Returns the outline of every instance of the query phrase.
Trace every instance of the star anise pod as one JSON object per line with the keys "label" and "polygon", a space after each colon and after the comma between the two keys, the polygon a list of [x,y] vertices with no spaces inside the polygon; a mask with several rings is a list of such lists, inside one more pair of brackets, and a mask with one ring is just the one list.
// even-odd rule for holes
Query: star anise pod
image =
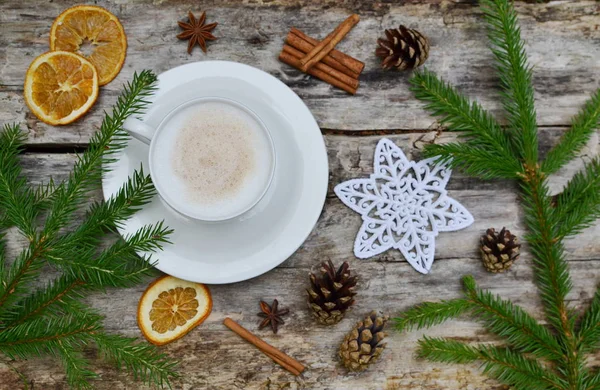
{"label": "star anise pod", "polygon": [[265,301],[260,301],[260,305],[262,312],[258,313],[257,315],[264,318],[259,325],[259,329],[263,328],[270,325],[274,333],[277,333],[279,324],[283,325],[284,321],[281,317],[289,313],[289,309],[279,309],[277,299],[275,299],[270,307]]}
{"label": "star anise pod", "polygon": [[214,40],[218,39],[210,32],[217,26],[217,23],[205,24],[206,16],[206,12],[203,12],[199,19],[195,18],[191,11],[187,14],[189,19],[188,23],[178,21],[178,25],[185,31],[177,35],[177,38],[184,40],[189,39],[188,48],[188,54],[191,54],[193,47],[197,42],[200,47],[206,54],[206,40]]}

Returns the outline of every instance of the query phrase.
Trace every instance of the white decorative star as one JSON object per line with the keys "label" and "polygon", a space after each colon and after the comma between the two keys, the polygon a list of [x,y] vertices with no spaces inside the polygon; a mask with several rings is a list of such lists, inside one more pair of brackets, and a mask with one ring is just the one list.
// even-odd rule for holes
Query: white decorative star
{"label": "white decorative star", "polygon": [[431,268],[434,259],[435,239],[439,232],[460,230],[472,224],[474,219],[464,206],[448,196],[445,188],[451,175],[451,169],[444,164],[436,163],[437,157],[426,159],[419,162],[409,161],[400,148],[390,140],[385,138],[380,140],[376,148],[374,162],[374,173],[368,178],[350,180],[339,184],[333,189],[342,202],[362,216],[363,222],[355,241],[354,252],[358,258],[368,258],[394,248],[399,250],[410,264],[419,272],[427,274]]}

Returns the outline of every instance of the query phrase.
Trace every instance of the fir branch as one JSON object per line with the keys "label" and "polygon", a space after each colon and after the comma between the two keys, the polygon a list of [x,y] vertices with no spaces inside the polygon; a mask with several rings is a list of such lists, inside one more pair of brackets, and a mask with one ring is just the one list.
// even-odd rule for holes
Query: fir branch
{"label": "fir branch", "polygon": [[0,319],[2,314],[10,310],[11,305],[23,298],[23,295],[30,291],[28,283],[34,280],[38,275],[39,270],[43,267],[43,263],[40,258],[40,255],[43,251],[43,243],[36,242],[35,245],[31,244],[19,254],[11,266],[9,270],[2,273],[2,279],[0,282]]}
{"label": "fir branch", "polygon": [[572,288],[572,283],[564,253],[564,247],[561,239],[555,235],[556,228],[554,212],[546,181],[543,174],[537,166],[528,170],[522,184],[523,198],[523,207],[525,211],[525,221],[529,231],[527,238],[533,258],[537,282],[548,322],[554,327],[557,332],[558,342],[564,347],[565,355],[564,363],[566,380],[571,384],[577,383],[584,370],[583,357],[577,353],[577,341],[574,330],[575,324],[575,315],[567,306],[566,297]]}
{"label": "fir branch", "polygon": [[162,245],[166,243],[172,243],[169,241],[169,237],[174,231],[166,226],[165,225],[163,220],[157,223],[143,226],[134,234],[125,235],[123,240],[115,245],[109,251],[114,257],[126,250],[130,252],[154,252],[162,249]]}
{"label": "fir branch", "polygon": [[590,376],[588,376],[582,379],[582,383],[580,387],[583,390],[600,390],[600,373],[596,371],[596,373]]}
{"label": "fir branch", "polygon": [[145,205],[149,203],[155,193],[155,190],[150,176],[144,174],[143,167],[135,171],[125,184],[119,190],[115,195],[105,202],[97,202],[93,204],[88,211],[86,219],[72,234],[72,239],[77,240],[83,237],[95,236],[102,233],[106,230],[113,231]]}
{"label": "fir branch", "polygon": [[45,256],[51,262],[59,266],[73,279],[86,280],[91,286],[110,286],[127,287],[140,282],[142,276],[149,274],[154,264],[146,259],[140,258],[135,252],[152,252],[162,249],[162,244],[167,242],[172,230],[164,226],[163,222],[142,227],[135,233],[122,238],[98,256],[95,247],[99,241],[99,235],[107,229],[112,230],[148,202],[155,193],[150,177],[137,170],[117,194],[106,202],[94,204],[90,210],[86,219],[75,231],[59,238]]}
{"label": "fir branch", "polygon": [[595,93],[585,104],[578,114],[572,120],[571,127],[561,138],[559,142],[547,155],[542,166],[542,170],[548,174],[554,173],[577,155],[587,143],[598,127],[600,123],[600,88]]}
{"label": "fir branch", "polygon": [[9,218],[5,215],[1,215],[0,218],[0,231],[7,229],[10,227],[14,226],[13,225]]}
{"label": "fir branch", "polygon": [[[576,315],[565,299],[572,288],[563,242],[564,237],[577,233],[600,217],[600,159],[587,164],[584,172],[576,174],[555,203],[549,195],[547,176],[577,154],[589,138],[600,117],[600,90],[596,93],[573,121],[573,126],[550,153],[541,167],[538,161],[537,128],[530,69],[527,63],[515,12],[509,0],[481,0],[489,29],[488,34],[493,47],[503,91],[503,101],[510,122],[509,139],[520,156],[509,164],[518,163],[523,167],[517,174],[522,194],[525,221],[528,231],[526,238],[533,260],[536,279],[550,331],[540,325],[516,305],[478,289],[471,278],[465,279],[467,298],[474,307],[473,312],[492,331],[508,342],[510,348],[472,347],[449,341],[427,338],[421,342],[421,356],[438,361],[454,362],[483,361],[486,373],[519,389],[546,388],[575,390],[598,387],[600,380],[596,373],[591,374],[585,363],[585,354],[598,348],[600,312],[600,296],[595,296],[591,306],[575,332]],[[488,145],[481,145],[472,138],[463,144],[432,145],[425,151],[429,157],[439,154],[441,160],[463,169],[468,173],[483,178],[510,178],[509,172],[504,172]],[[434,114],[456,116],[455,109],[460,109],[466,115],[480,116],[479,112],[463,105],[459,108],[444,106],[448,103],[440,96],[419,94],[433,110]],[[536,362],[523,357],[521,353],[530,353],[549,361],[548,370]],[[453,316],[453,311],[441,312],[439,316],[431,315],[431,325]],[[412,315],[422,314],[417,311],[408,312]]]}
{"label": "fir branch", "polygon": [[471,102],[461,95],[449,84],[438,78],[434,73],[426,70],[415,73],[411,81],[411,88],[417,98],[426,102],[426,107],[433,116],[440,117],[440,123],[446,126],[452,131],[462,131],[461,136],[465,137],[482,148],[488,150],[507,166],[507,170],[512,170],[515,175],[522,170],[512,149],[511,140],[492,116],[475,102]]}
{"label": "fir branch", "polygon": [[520,150],[522,159],[529,165],[535,165],[538,161],[538,142],[536,113],[534,103],[534,93],[532,83],[532,71],[528,64],[523,42],[518,24],[516,12],[508,0],[481,0],[481,5],[488,27],[488,38],[492,46],[492,51],[496,60],[496,66],[503,92],[503,105],[508,114],[509,123],[514,134],[513,140]]}
{"label": "fir branch", "polygon": [[578,343],[578,347],[577,349],[579,353],[589,353],[596,349],[600,343],[600,289],[597,289],[595,293],[590,306],[586,311],[583,316],[577,332]]}
{"label": "fir branch", "polygon": [[452,300],[444,300],[440,302],[425,302],[415,306],[401,313],[398,317],[394,319],[396,328],[399,331],[427,328],[441,323],[447,320],[458,317],[467,312],[472,308],[469,302],[463,299],[456,299]]}
{"label": "fir branch", "polygon": [[95,133],[91,140],[87,151],[79,159],[74,166],[72,174],[68,180],[60,184],[55,190],[53,196],[53,203],[44,228],[44,235],[51,235],[68,224],[73,213],[81,204],[87,191],[98,186],[103,172],[107,170],[110,165],[114,160],[116,153],[125,147],[129,138],[127,134],[122,128],[125,119],[130,116],[142,113],[149,103],[147,99],[153,92],[156,77],[151,71],[143,71],[139,74],[134,74],[133,81],[125,86],[124,91],[120,96],[111,115],[106,114],[103,121],[99,132]]}
{"label": "fir branch", "polygon": [[102,327],[100,322],[101,318],[96,314],[88,312],[80,312],[54,317],[45,317],[32,320],[0,332],[0,351],[12,359],[19,358],[25,359],[42,355],[55,353],[60,341],[64,345],[79,347],[86,345],[91,339],[91,333],[101,331]]}
{"label": "fir branch", "polygon": [[23,386],[22,390],[29,390],[29,384],[27,379],[25,375],[19,370],[10,363],[12,362],[4,362],[9,368],[11,370],[20,378],[23,385]]}
{"label": "fir branch", "polygon": [[426,359],[437,362],[464,364],[475,362],[480,356],[476,348],[457,341],[440,338],[432,338],[425,336],[418,343],[417,355],[419,358]]}
{"label": "fir branch", "polygon": [[94,388],[89,381],[97,377],[97,374],[89,369],[89,363],[81,354],[81,353],[70,346],[59,341],[57,344],[57,355],[60,357],[66,373],[67,382],[71,387],[79,389],[92,389]]}
{"label": "fir branch", "polygon": [[519,307],[510,302],[493,295],[489,292],[478,289],[473,276],[465,276],[463,280],[466,295],[473,305],[473,312],[484,321],[486,328],[501,337],[505,338],[507,342],[523,352],[531,353],[537,357],[558,361],[564,359],[561,347],[547,329],[538,324],[536,320]]}
{"label": "fir branch", "polygon": [[523,355],[506,348],[501,348],[489,346],[482,346],[478,348],[480,354],[480,358],[483,362],[483,369],[485,373],[497,379],[502,382],[513,386],[517,389],[529,390],[538,389],[566,389],[567,385],[563,380],[540,365],[537,361],[527,358]]}
{"label": "fir branch", "polygon": [[[0,137],[0,228],[14,225],[25,233],[30,242],[8,269],[4,268],[3,237],[0,233],[0,352],[11,358],[28,358],[46,354],[60,357],[63,362],[70,385],[76,387],[89,387],[94,374],[81,354],[82,349],[94,341],[121,367],[131,370],[138,376],[150,383],[170,386],[169,379],[175,376],[174,363],[148,345],[136,344],[130,339],[108,336],[103,333],[100,317],[79,302],[85,292],[109,286],[129,286],[151,271],[152,263],[148,255],[138,256],[136,252],[152,252],[161,248],[172,231],[161,222],[146,226],[98,253],[101,237],[108,231],[112,231],[150,200],[154,193],[150,177],[138,171],[115,196],[106,203],[96,203],[89,211],[84,221],[73,232],[61,233],[69,230],[75,211],[81,206],[88,191],[98,185],[102,174],[117,157],[115,153],[125,147],[128,136],[120,127],[128,116],[141,113],[148,103],[147,98],[152,92],[156,76],[147,70],[137,75],[126,87],[111,115],[106,114],[100,130],[91,140],[89,149],[79,158],[69,179],[56,187],[52,181],[33,190],[25,185],[25,180],[21,177],[17,154],[24,137],[17,126],[7,127]],[[48,285],[30,294],[31,282],[38,276],[44,260],[57,265],[63,270],[63,275]],[[35,224],[37,215],[43,210],[49,210],[42,229],[39,233]]]}
{"label": "fir branch", "polygon": [[166,385],[171,389],[169,379],[178,377],[175,368],[176,364],[169,360],[165,354],[159,352],[155,347],[148,344],[135,343],[135,339],[116,335],[94,334],[93,337],[101,353],[115,364],[119,368],[126,368],[134,374],[134,378],[139,379],[149,384],[153,384],[162,387]]}
{"label": "fir branch", "polygon": [[33,207],[34,201],[34,196],[33,192],[21,175],[21,169],[18,158],[18,155],[26,139],[25,133],[21,131],[19,125],[5,125],[0,135],[0,174],[0,209],[9,223],[19,228],[31,243],[34,239],[36,231],[35,228],[36,208]]}
{"label": "fir branch", "polygon": [[42,183],[38,185],[34,189],[34,194],[35,206],[36,210],[44,210],[51,206],[51,202],[56,186],[54,181],[52,177],[50,177],[47,183]]}
{"label": "fir branch", "polygon": [[12,327],[29,320],[46,315],[54,315],[59,316],[67,313],[69,308],[84,296],[82,293],[85,288],[85,283],[79,280],[66,275],[62,275],[47,286],[38,290],[23,300],[13,305],[7,313],[0,317],[0,321],[3,325],[0,328],[5,327]]}
{"label": "fir branch", "polygon": [[[102,158],[110,155],[126,146],[127,135],[121,128],[123,122],[130,115],[140,113],[148,103],[145,99],[153,92],[156,76],[148,71],[144,71],[135,75],[133,82],[128,84],[118,101],[112,116],[106,115],[99,132],[95,134],[90,143],[90,148],[78,161],[69,180],[60,184],[52,194],[50,213],[46,220],[43,233],[37,238],[34,224],[36,208],[36,194],[25,183],[24,179],[20,177],[20,168],[16,159],[16,154],[24,139],[24,135],[17,126],[6,126],[2,136],[7,137],[4,145],[0,144],[0,167],[0,206],[11,218],[11,222],[27,235],[32,245],[28,251],[24,251],[13,265],[0,287],[0,312],[8,306],[9,295],[12,302],[19,298],[17,292],[26,288],[27,277],[32,278],[41,265],[40,258],[52,251],[48,246],[52,236],[70,221],[70,216],[77,208],[87,190],[98,183],[102,170]],[[90,251],[87,247],[81,251]],[[110,161],[110,156],[104,162]]]}
{"label": "fir branch", "polygon": [[83,280],[92,287],[101,288],[108,286],[113,287],[129,287],[140,282],[140,276],[144,274],[148,275],[152,268],[152,264],[146,263],[134,272],[131,271],[129,265],[125,262],[112,256],[96,256],[95,248],[91,247],[73,247],[69,248],[61,246],[46,252],[46,259],[57,266],[67,275],[75,279]]}
{"label": "fir branch", "polygon": [[561,238],[574,235],[579,233],[584,229],[593,225],[596,220],[600,217],[600,159],[596,158],[589,163],[585,165],[584,170],[575,174],[571,180],[557,199],[557,204],[555,208],[555,219],[557,226],[557,237]]}
{"label": "fir branch", "polygon": [[512,166],[502,159],[494,152],[469,142],[464,143],[432,144],[425,146],[425,156],[430,157],[439,156],[439,161],[447,164],[452,168],[458,168],[469,174],[486,180],[495,179],[513,179],[519,176],[519,172]]}
{"label": "fir branch", "polygon": [[478,361],[482,362],[484,372],[504,383],[519,389],[527,390],[542,389],[565,389],[563,381],[555,375],[545,369],[538,363],[508,349],[489,346],[473,347],[460,342],[438,338],[424,337],[419,343],[418,356],[432,361],[463,364]]}
{"label": "fir branch", "polygon": [[100,240],[106,231],[116,231],[117,227],[121,226],[124,221],[140,210],[143,205],[147,204],[155,193],[154,187],[149,175],[145,175],[142,168],[138,171],[134,171],[132,175],[116,194],[107,201],[94,203],[90,206],[85,219],[77,229],[59,238],[53,246],[60,248],[67,248],[84,245],[85,247],[92,248],[100,244]]}
{"label": "fir branch", "polygon": [[56,243],[53,248],[46,253],[46,259],[59,267],[73,279],[81,280],[94,287],[130,287],[140,282],[143,276],[150,275],[155,264],[149,257],[140,257],[136,252],[151,252],[162,249],[162,244],[168,242],[168,236],[174,231],[166,226],[162,221],[155,224],[143,226],[135,233],[117,241],[97,256],[95,246],[83,245],[72,245],[71,236]]}
{"label": "fir branch", "polygon": [[5,235],[4,233],[0,233],[0,294],[4,293],[3,292],[3,284],[6,278],[6,248]]}
{"label": "fir branch", "polygon": [[523,197],[523,205],[525,212],[525,220],[529,230],[527,238],[533,257],[537,280],[548,321],[560,334],[570,338],[573,334],[574,320],[569,315],[565,300],[572,287],[572,283],[564,256],[564,249],[561,241],[554,236],[555,227],[552,223],[554,219],[553,210],[546,182],[540,177],[540,171],[533,170],[522,185]]}

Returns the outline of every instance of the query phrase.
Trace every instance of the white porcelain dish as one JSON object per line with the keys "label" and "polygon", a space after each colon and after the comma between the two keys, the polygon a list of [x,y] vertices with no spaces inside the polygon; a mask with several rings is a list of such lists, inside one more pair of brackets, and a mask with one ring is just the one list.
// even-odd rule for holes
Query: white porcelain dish
{"label": "white porcelain dish", "polygon": [[[175,231],[165,249],[153,256],[158,260],[157,268],[166,273],[185,280],[211,284],[233,283],[257,276],[274,268],[294,253],[303,243],[317,222],[326,197],[328,178],[328,162],[324,141],[315,119],[300,98],[282,82],[261,70],[238,63],[222,61],[206,61],[179,66],[160,75],[157,90],[152,98],[152,104],[142,120],[152,126],[157,126],[169,111],[187,101],[203,97],[222,97],[239,102],[257,114],[270,130],[276,151],[276,167],[274,179],[267,193],[257,205],[248,212],[236,218],[220,222],[202,222],[184,217],[167,206],[158,196],[126,222],[119,230],[122,235],[131,234],[144,225],[162,220]],[[103,179],[103,189],[105,200],[115,194],[135,169],[142,165],[148,173],[148,145],[132,138],[111,170]]]}

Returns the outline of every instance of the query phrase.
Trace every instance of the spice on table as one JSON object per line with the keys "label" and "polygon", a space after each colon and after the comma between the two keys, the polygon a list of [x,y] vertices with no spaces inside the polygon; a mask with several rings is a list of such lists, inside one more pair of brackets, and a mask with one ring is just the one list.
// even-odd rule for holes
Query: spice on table
{"label": "spice on table", "polygon": [[[351,72],[343,72],[351,75],[356,78],[358,77],[365,67],[364,63],[338,50],[334,49],[333,48],[325,58],[329,57],[344,65]],[[307,35],[297,28],[292,27],[287,38],[288,39],[287,43],[296,48],[304,52],[310,51],[313,47],[319,43],[319,41]],[[296,37],[299,39],[293,41],[289,41],[291,36]]]}
{"label": "spice on table", "polygon": [[157,279],[148,286],[139,301],[137,315],[138,325],[143,335],[150,342],[156,345],[163,345],[178,339],[206,320],[212,310],[212,298],[208,287],[202,284],[182,280],[169,275],[165,275]]}
{"label": "spice on table", "polygon": [[[355,94],[358,86],[358,82],[356,79],[356,88],[350,85],[341,80],[334,75],[331,68],[324,70],[324,68],[315,66],[307,71],[307,73],[324,81],[351,94]],[[290,47],[286,49],[287,44],[279,56],[279,60],[298,69],[299,65],[298,61],[299,57],[295,54],[291,54]]]}
{"label": "spice on table", "polygon": [[[284,45],[284,52],[287,48],[291,48],[295,50],[303,56],[306,53],[311,50],[314,45],[303,39],[294,33],[292,29],[288,34],[285,41],[287,45]],[[357,80],[360,72],[356,72],[331,56],[331,53],[330,53],[322,59],[321,62],[314,66],[318,68],[319,65],[326,65],[336,70],[354,80]]]}
{"label": "spice on table", "polygon": [[387,69],[394,67],[399,70],[403,70],[416,68],[423,64],[427,59],[429,54],[429,40],[417,30],[407,28],[401,24],[398,29],[389,29],[385,30],[386,38],[377,39],[378,47],[375,54],[382,59],[382,68]]}
{"label": "spice on table", "polygon": [[127,38],[123,26],[115,15],[102,7],[91,5],[77,5],[63,11],[54,21],[51,27],[49,39],[51,51],[69,51],[85,58],[93,64],[97,71],[100,86],[106,85],[118,75],[124,63],[127,49]]}
{"label": "spice on table", "polygon": [[[73,122],[82,116],[94,105],[99,93],[99,79],[96,69],[90,61],[74,53],[65,51],[51,51],[43,54],[34,59],[29,67],[25,76],[24,89],[24,96],[25,102],[35,116],[42,121],[51,125],[65,125]],[[52,77],[47,76],[52,73]]]}
{"label": "spice on table", "polygon": [[[359,85],[358,78],[364,67],[364,63],[345,54],[333,48],[358,20],[358,15],[353,15],[339,26],[322,42],[312,38],[295,28],[291,28],[286,38],[286,42],[279,56],[279,60],[300,70],[324,81],[351,94],[355,94]],[[301,61],[305,61],[304,68]]]}
{"label": "spice on table", "polygon": [[218,23],[205,24],[206,16],[206,12],[203,12],[199,19],[195,18],[191,11],[188,14],[188,22],[178,21],[178,24],[184,31],[177,35],[177,38],[183,40],[189,40],[188,45],[188,54],[191,54],[193,47],[197,43],[205,53],[207,52],[206,47],[206,40],[216,40],[217,38],[210,32],[216,27]]}
{"label": "spice on table", "polygon": [[[359,84],[358,80],[351,77],[342,72],[339,71],[330,66],[325,63],[320,62],[320,63],[315,64],[313,68],[321,71],[328,74],[355,89],[358,88]],[[290,54],[294,57],[298,59],[302,57],[303,53],[289,45],[284,45],[283,52]]]}
{"label": "spice on table", "polygon": [[305,370],[305,366],[296,360],[270,345],[246,329],[230,318],[225,318],[223,324],[235,333],[258,348],[262,352],[278,364],[293,374],[297,376],[301,374]]}
{"label": "spice on table", "polygon": [[260,301],[261,312],[256,315],[264,318],[259,325],[259,329],[262,329],[267,326],[271,326],[271,328],[276,335],[279,325],[283,325],[285,322],[281,317],[289,313],[289,309],[280,309],[279,304],[277,299],[275,299],[270,307],[265,301]]}
{"label": "spice on table", "polygon": [[300,69],[305,72],[317,63],[331,51],[359,21],[360,19],[357,14],[353,14],[343,22],[321,42],[315,45],[315,47],[302,58],[299,62],[301,66]]}

